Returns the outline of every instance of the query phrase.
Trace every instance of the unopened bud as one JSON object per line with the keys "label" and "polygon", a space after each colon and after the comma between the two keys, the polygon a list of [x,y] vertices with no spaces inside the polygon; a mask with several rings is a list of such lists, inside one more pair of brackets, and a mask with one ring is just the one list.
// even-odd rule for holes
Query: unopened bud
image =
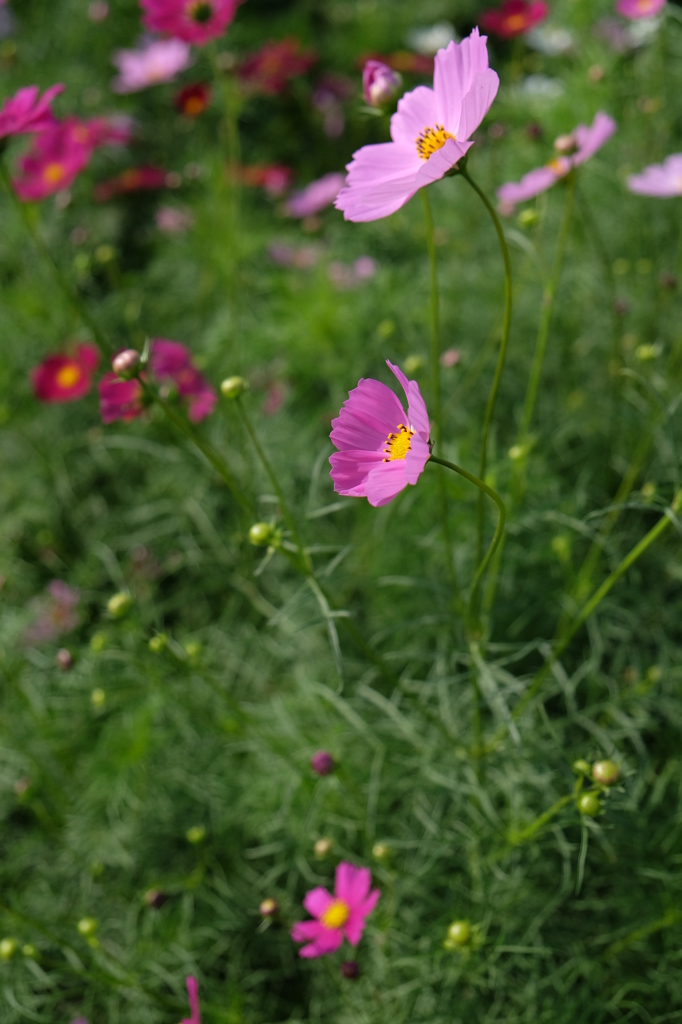
{"label": "unopened bud", "polygon": [[112,360],[112,369],[118,376],[124,379],[128,379],[134,375],[140,362],[140,354],[135,350],[129,348],[118,353]]}
{"label": "unopened bud", "polygon": [[267,546],[271,541],[273,537],[273,529],[268,523],[260,522],[252,525],[249,530],[249,540],[252,545],[260,547]]}
{"label": "unopened bud", "polygon": [[594,763],[592,767],[592,776],[595,781],[606,786],[612,786],[617,782],[620,776],[620,770],[614,762],[609,760],[603,760]]}
{"label": "unopened bud", "polygon": [[601,809],[601,804],[597,794],[593,792],[582,794],[578,800],[578,810],[583,815],[593,817],[597,815]]}
{"label": "unopened bud", "polygon": [[366,102],[370,107],[380,108],[390,104],[395,99],[402,87],[402,76],[379,60],[368,60],[365,65],[363,71],[363,94]]}
{"label": "unopened bud", "polygon": [[471,927],[468,921],[464,920],[458,920],[451,923],[447,931],[447,939],[456,946],[463,946],[467,944],[471,935]]}
{"label": "unopened bud", "polygon": [[63,671],[66,671],[72,667],[74,661],[72,656],[68,649],[62,647],[57,653],[55,658],[57,666]]}
{"label": "unopened bud", "polygon": [[93,653],[100,653],[104,649],[106,642],[106,638],[103,633],[97,632],[91,637],[90,644],[90,648]]}
{"label": "unopened bud", "polygon": [[157,889],[150,889],[145,893],[144,898],[145,903],[150,907],[154,909],[160,909],[168,900],[168,895]]}
{"label": "unopened bud", "polygon": [[259,904],[259,912],[262,917],[274,917],[279,911],[279,904],[274,898],[266,898]]}
{"label": "unopened bud", "polygon": [[150,638],[148,645],[149,649],[152,653],[159,653],[163,651],[167,645],[167,637],[163,634],[158,634]]}
{"label": "unopened bud", "polygon": [[94,708],[99,710],[103,708],[106,702],[106,693],[104,689],[100,688],[94,688],[91,693],[91,702]]}
{"label": "unopened bud", "polygon": [[196,825],[189,828],[186,833],[186,839],[193,844],[199,844],[206,838],[206,828],[202,825]]}
{"label": "unopened bud", "polygon": [[325,859],[331,852],[333,847],[332,841],[328,838],[324,837],[317,840],[314,845],[314,854],[317,859]]}
{"label": "unopened bud", "polygon": [[195,661],[199,658],[202,649],[200,641],[186,641],[183,646],[188,659],[191,661]]}
{"label": "unopened bud", "polygon": [[360,968],[357,962],[353,961],[343,961],[340,966],[341,975],[348,980],[357,980],[360,975]]}
{"label": "unopened bud", "polygon": [[577,775],[590,775],[591,771],[591,767],[589,763],[586,759],[579,759],[573,762],[572,767],[573,772]]}
{"label": "unopened bud", "polygon": [[125,615],[130,608],[132,602],[130,595],[126,592],[122,591],[113,595],[107,602],[107,610],[110,616],[114,618],[119,618]]}
{"label": "unopened bud", "polygon": [[94,935],[98,928],[98,921],[91,917],[85,917],[78,921],[77,925],[77,929],[80,935],[87,938],[88,937]]}
{"label": "unopened bud", "polygon": [[244,393],[249,387],[248,383],[242,376],[233,376],[224,380],[220,385],[220,389],[223,396],[229,399],[235,399]]}
{"label": "unopened bud", "polygon": [[535,225],[539,219],[539,215],[535,209],[531,208],[523,209],[518,215],[517,220],[518,225],[523,228],[529,228]]}
{"label": "unopened bud", "polygon": [[388,859],[390,855],[390,848],[387,844],[377,843],[372,847],[372,856],[379,861],[384,861]]}
{"label": "unopened bud", "polygon": [[22,945],[22,953],[25,957],[35,959],[38,955],[36,947],[29,943]]}
{"label": "unopened bud", "polygon": [[0,959],[7,962],[14,954],[18,946],[18,943],[16,939],[11,937],[4,937],[0,942]]}
{"label": "unopened bud", "polygon": [[409,355],[403,360],[404,371],[408,376],[412,376],[420,371],[424,365],[424,358],[420,355]]}
{"label": "unopened bud", "polygon": [[561,155],[569,155],[575,152],[576,146],[576,142],[574,136],[571,134],[565,134],[556,138],[554,142],[554,148],[557,153]]}
{"label": "unopened bud", "polygon": [[311,757],[311,767],[314,772],[320,776],[324,776],[332,773],[335,767],[335,763],[333,757],[327,751],[319,750]]}

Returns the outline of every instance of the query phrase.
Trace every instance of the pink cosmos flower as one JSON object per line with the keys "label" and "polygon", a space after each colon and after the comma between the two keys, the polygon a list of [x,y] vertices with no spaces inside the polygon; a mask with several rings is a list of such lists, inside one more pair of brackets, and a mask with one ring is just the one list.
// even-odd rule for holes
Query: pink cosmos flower
{"label": "pink cosmos flower", "polygon": [[183,1019],[179,1024],[201,1024],[201,1018],[198,991],[198,984],[197,979],[192,976],[187,976],[186,981],[191,1014],[190,1018]]}
{"label": "pink cosmos flower", "polygon": [[306,73],[317,60],[317,55],[311,51],[301,51],[299,41],[291,36],[280,41],[269,40],[264,43],[260,50],[246,57],[239,66],[239,78],[248,91],[268,95],[276,95],[283,92],[290,79]]}
{"label": "pink cosmos flower", "polygon": [[73,354],[55,354],[47,357],[31,372],[31,381],[34,393],[39,400],[48,403],[62,403],[76,400],[87,394],[91,387],[93,376],[99,361],[99,352],[95,346],[87,343],[75,346]]}
{"label": "pink cosmos flower", "polygon": [[118,377],[116,373],[108,372],[100,381],[98,386],[100,405],[100,414],[104,425],[120,420],[127,422],[140,416],[144,410],[144,397],[142,385],[138,379],[124,380]]}
{"label": "pink cosmos flower", "polygon": [[201,46],[222,34],[235,16],[239,0],[140,0],[143,11],[143,24],[149,30],[174,37],[194,45]]}
{"label": "pink cosmos flower", "polygon": [[31,644],[52,642],[62,635],[73,630],[78,626],[80,619],[77,609],[80,599],[80,592],[63,581],[55,578],[47,587],[47,591],[31,603],[36,616],[33,622],[24,632],[24,641]]}
{"label": "pink cosmos flower", "polygon": [[480,124],[495,98],[499,84],[498,75],[489,68],[486,38],[475,28],[469,37],[458,43],[452,42],[435,56],[434,88],[419,86],[401,98],[390,125],[392,142],[366,146],[357,151],[348,167],[346,184],[337,197],[335,206],[342,210],[347,221],[370,221],[389,215],[404,205],[420,188],[440,179],[452,169],[471,147],[470,135]]}
{"label": "pink cosmos flower", "polygon": [[286,212],[293,217],[302,218],[313,216],[332,203],[338,195],[344,184],[345,180],[344,174],[340,172],[330,172],[292,195],[285,205]]}
{"label": "pink cosmos flower", "polygon": [[623,16],[632,20],[653,17],[662,11],[666,4],[666,0],[617,0],[615,7],[616,11]]}
{"label": "pink cosmos flower", "polygon": [[627,178],[627,187],[633,193],[664,198],[682,195],[682,154],[675,154],[666,158],[662,164],[648,166],[641,173]]}
{"label": "pink cosmos flower", "polygon": [[340,947],[345,936],[353,947],[358,944],[365,926],[365,918],[373,911],[381,893],[377,888],[370,892],[371,874],[369,868],[357,868],[346,862],[342,862],[336,867],[334,896],[322,887],[317,887],[307,893],[303,901],[304,907],[316,920],[295,923],[290,933],[294,941],[308,943],[299,950],[300,957],[313,958],[332,953]]}
{"label": "pink cosmos flower", "polygon": [[191,47],[180,39],[172,38],[152,41],[138,50],[120,50],[114,53],[112,61],[119,70],[119,75],[112,83],[113,91],[120,93],[128,93],[140,90],[156,84],[168,82],[191,64]]}
{"label": "pink cosmos flower", "polygon": [[569,149],[575,147],[571,155],[559,155],[547,164],[528,173],[518,182],[506,183],[496,191],[503,213],[509,214],[513,211],[515,204],[534,197],[548,189],[560,179],[566,176],[572,168],[585,162],[597,152],[616,131],[616,123],[611,117],[603,112],[597,112],[591,126],[578,125],[569,136],[562,138],[562,149]]}
{"label": "pink cosmos flower", "polygon": [[55,118],[50,108],[50,104],[56,95],[60,94],[65,87],[61,84],[57,84],[48,89],[39,99],[39,88],[35,86],[29,86],[21,89],[12,97],[8,99],[0,109],[0,139],[18,134],[35,133],[41,132],[55,125]]}
{"label": "pink cosmos flower", "polygon": [[387,360],[387,364],[400,383],[407,397],[407,415],[394,392],[384,384],[374,379],[361,379],[342,406],[339,416],[332,422],[331,441],[339,451],[330,457],[331,473],[335,491],[341,495],[364,497],[375,507],[385,505],[409,484],[415,484],[430,457],[428,413],[417,383],[407,379],[400,369]]}
{"label": "pink cosmos flower", "polygon": [[485,30],[508,39],[525,33],[545,19],[549,12],[548,4],[541,0],[506,0],[500,8],[484,12],[480,17],[481,24]]}
{"label": "pink cosmos flower", "polygon": [[32,146],[19,161],[20,176],[11,181],[19,198],[26,201],[42,199],[70,186],[78,175],[88,164],[93,151],[93,141],[87,124],[75,118],[68,118],[44,131],[34,139]]}

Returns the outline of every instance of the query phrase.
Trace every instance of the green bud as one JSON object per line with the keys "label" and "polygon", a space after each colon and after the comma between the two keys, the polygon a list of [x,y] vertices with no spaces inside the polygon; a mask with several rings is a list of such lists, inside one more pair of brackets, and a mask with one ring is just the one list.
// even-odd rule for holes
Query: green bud
{"label": "green bud", "polygon": [[372,856],[379,861],[386,861],[390,855],[390,848],[387,844],[377,843],[372,847]]}
{"label": "green bud", "polygon": [[100,632],[96,632],[90,639],[90,647],[93,653],[100,653],[104,648],[106,644],[106,638],[104,634]]}
{"label": "green bud", "polygon": [[13,956],[18,946],[18,943],[16,939],[12,937],[4,937],[0,942],[0,960],[7,961]]}
{"label": "green bud", "polygon": [[167,637],[163,634],[158,634],[150,638],[148,645],[149,649],[152,653],[159,653],[163,651],[167,645]]}
{"label": "green bud", "polygon": [[196,825],[189,828],[186,833],[186,839],[191,843],[196,845],[202,842],[206,836],[206,828],[202,825]]}
{"label": "green bud", "polygon": [[80,935],[87,938],[88,937],[94,935],[98,928],[98,921],[95,919],[90,917],[86,917],[79,920],[77,924],[77,929]]}
{"label": "green bud", "polygon": [[572,767],[573,772],[577,775],[583,775],[587,776],[591,774],[591,767],[588,761],[584,759],[579,759],[574,761]]}
{"label": "green bud", "polygon": [[263,522],[259,522],[252,525],[249,531],[249,540],[252,545],[260,547],[267,546],[273,538],[273,528],[267,523]]}
{"label": "green bud", "polygon": [[593,817],[600,813],[601,807],[601,803],[596,793],[592,792],[588,792],[580,796],[577,803],[579,812],[583,815]]}
{"label": "green bud", "polygon": [[620,776],[620,771],[617,765],[613,761],[607,760],[603,760],[594,763],[592,767],[592,776],[596,782],[606,786],[612,786],[617,782]]}
{"label": "green bud", "polygon": [[104,689],[100,688],[95,688],[91,693],[91,700],[92,704],[95,709],[102,709],[106,702],[106,693]]}
{"label": "green bud", "polygon": [[113,595],[107,602],[107,610],[110,616],[114,618],[120,618],[126,614],[130,608],[132,601],[130,595],[126,592],[122,591]]}
{"label": "green bud", "polygon": [[242,376],[232,376],[221,382],[220,389],[223,396],[229,399],[235,399],[244,393],[249,387],[248,383]]}
{"label": "green bud", "polygon": [[202,648],[201,643],[197,641],[188,641],[184,643],[184,650],[187,656],[190,661],[196,661],[201,654]]}
{"label": "green bud", "polygon": [[26,957],[35,959],[38,955],[36,947],[29,943],[22,945],[22,954]]}
{"label": "green bud", "polygon": [[445,942],[447,948],[452,948],[463,947],[469,942],[471,935],[471,927],[469,922],[465,920],[458,920],[451,923],[447,930],[447,934]]}
{"label": "green bud", "polygon": [[411,377],[424,367],[424,358],[419,355],[410,355],[405,358],[403,364],[405,374],[409,377]]}
{"label": "green bud", "polygon": [[533,226],[538,222],[539,218],[537,211],[531,208],[528,208],[519,213],[517,220],[519,227],[524,228],[529,228]]}

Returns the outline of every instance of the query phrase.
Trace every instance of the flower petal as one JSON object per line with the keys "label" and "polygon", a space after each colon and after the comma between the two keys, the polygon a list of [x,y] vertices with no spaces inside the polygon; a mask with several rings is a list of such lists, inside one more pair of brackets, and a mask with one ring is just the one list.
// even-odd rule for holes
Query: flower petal
{"label": "flower petal", "polygon": [[342,944],[343,936],[341,929],[329,929],[317,921],[309,921],[307,922],[299,922],[294,925],[290,933],[293,940],[297,942],[309,942],[299,950],[299,956],[306,958],[314,958],[334,952]]}
{"label": "flower petal", "polygon": [[369,869],[362,867],[358,868],[347,862],[342,862],[336,867],[334,892],[336,897],[349,905],[352,909],[365,899],[369,891],[371,883],[371,873]]}
{"label": "flower petal", "polygon": [[396,111],[391,118],[390,131],[395,144],[399,144],[407,150],[413,152],[417,160],[421,160],[416,149],[417,140],[426,127],[434,127],[438,117],[436,101],[434,92],[431,88],[424,86],[419,86],[413,90],[407,93],[399,100]]}
{"label": "flower petal", "polygon": [[330,436],[333,444],[341,450],[362,449],[381,451],[390,432],[395,431],[397,426],[407,418],[402,405],[396,395],[387,385],[373,379],[361,379],[356,388],[350,392],[340,411],[339,416],[332,421],[332,430]]}
{"label": "flower petal", "polygon": [[307,892],[303,900],[303,907],[314,917],[319,918],[334,900],[334,898],[324,887],[317,887]]}
{"label": "flower petal", "polygon": [[471,88],[463,98],[462,103],[461,115],[457,132],[457,139],[463,142],[468,139],[474,131],[480,124],[490,108],[496,96],[499,86],[499,76],[492,70],[488,69],[475,76]]}
{"label": "flower petal", "polygon": [[608,115],[601,111],[596,114],[591,126],[578,125],[574,133],[578,149],[571,159],[574,165],[580,165],[593,156],[596,151],[602,147],[615,132],[617,127],[616,122]]}
{"label": "flower petal", "polygon": [[[563,175],[549,165],[534,169],[527,174],[518,182],[510,182],[503,185],[497,190],[498,199],[503,203],[513,205],[534,197],[548,189],[556,183]],[[570,168],[570,162],[564,159],[561,166],[565,166],[564,175]]]}
{"label": "flower petal", "polygon": [[428,443],[420,438],[416,436],[411,439],[411,446],[404,461],[405,471],[405,477],[408,484],[415,484],[423,471],[431,453]]}
{"label": "flower petal", "polygon": [[376,888],[370,894],[366,900],[352,911],[344,928],[345,934],[348,941],[352,946],[356,946],[359,942],[365,927],[365,919],[373,910],[380,896],[380,891]]}
{"label": "flower petal", "polygon": [[335,492],[344,496],[365,497],[367,492],[367,478],[370,470],[383,463],[383,453],[359,450],[349,451],[345,450],[330,455],[331,473]]}
{"label": "flower petal", "polygon": [[459,142],[449,138],[442,147],[431,155],[427,161],[423,162],[417,176],[417,186],[421,187],[439,180],[449,171],[453,168],[472,146],[472,142]]}
{"label": "flower petal", "polygon": [[356,222],[366,222],[382,218],[395,212],[408,202],[418,189],[416,174],[389,181],[379,181],[365,185],[342,188],[335,201],[336,208],[343,211],[345,219]]}
{"label": "flower petal", "polygon": [[458,132],[463,99],[470,90],[476,75],[485,71],[489,65],[486,42],[487,36],[480,37],[478,28],[474,28],[470,35],[459,43],[451,41],[446,48],[436,53],[434,71],[434,89],[437,119],[441,123],[454,134]]}

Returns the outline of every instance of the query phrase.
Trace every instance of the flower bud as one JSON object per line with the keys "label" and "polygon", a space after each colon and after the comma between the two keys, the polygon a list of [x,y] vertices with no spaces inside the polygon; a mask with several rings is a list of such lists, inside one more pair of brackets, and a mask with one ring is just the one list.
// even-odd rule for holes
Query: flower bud
{"label": "flower bud", "polygon": [[579,812],[583,815],[593,817],[597,815],[601,809],[601,803],[596,793],[592,792],[588,792],[579,797],[577,805]]}
{"label": "flower bud", "polygon": [[150,907],[154,909],[160,909],[169,899],[168,895],[157,889],[150,889],[145,893],[144,898],[145,903]]}
{"label": "flower bud", "polygon": [[372,856],[379,861],[386,861],[390,855],[390,848],[387,844],[377,843],[372,847]]}
{"label": "flower bud", "polygon": [[244,393],[249,387],[248,383],[242,376],[232,376],[224,380],[220,385],[220,389],[223,396],[229,399],[235,399]]}
{"label": "flower bud", "polygon": [[325,776],[333,772],[335,765],[334,759],[327,751],[319,750],[312,756],[310,764],[313,771],[318,775]]}
{"label": "flower bud", "polygon": [[125,615],[130,608],[132,602],[130,595],[126,592],[122,591],[113,595],[107,602],[107,610],[110,616],[114,618],[119,618]]}
{"label": "flower bud", "polygon": [[259,904],[259,912],[262,917],[274,917],[279,911],[279,904],[274,898],[266,898]]}
{"label": "flower bud", "polygon": [[148,643],[149,650],[153,653],[159,653],[163,651],[168,643],[165,634],[158,634],[152,637],[151,637]]}
{"label": "flower bud", "polygon": [[413,354],[406,357],[403,362],[404,369],[406,374],[411,377],[417,374],[424,366],[424,358],[420,355]]}
{"label": "flower bud", "polygon": [[200,641],[186,641],[183,646],[185,653],[190,661],[196,661],[200,657],[202,648]]}
{"label": "flower bud", "polygon": [[340,966],[340,970],[343,977],[349,980],[357,980],[360,975],[360,968],[357,962],[353,961],[343,961]]}
{"label": "flower bud", "polygon": [[0,942],[0,959],[7,962],[14,954],[18,946],[18,943],[16,939],[12,937],[4,937]]}
{"label": "flower bud", "polygon": [[55,659],[57,665],[62,671],[66,671],[73,666],[73,657],[66,647],[57,651]]}
{"label": "flower bud", "polygon": [[86,938],[93,935],[97,930],[98,926],[98,922],[96,919],[89,917],[84,917],[77,924],[77,929],[80,935]]}
{"label": "flower bud", "polygon": [[106,642],[106,638],[104,634],[100,632],[96,632],[91,638],[90,643],[90,648],[93,653],[100,653],[104,649]]}
{"label": "flower bud", "polygon": [[594,763],[592,767],[592,777],[596,782],[606,786],[612,786],[617,782],[620,776],[620,770],[616,764],[610,760],[603,760]]}
{"label": "flower bud", "polygon": [[401,75],[380,61],[374,60],[368,60],[365,65],[363,71],[363,92],[366,103],[372,107],[379,108],[389,105],[396,97],[402,86],[402,79]]}
{"label": "flower bud", "polygon": [[29,943],[22,945],[22,953],[25,957],[35,959],[38,954],[36,947]]}
{"label": "flower bud", "polygon": [[446,942],[449,948],[459,947],[463,947],[469,942],[471,935],[471,927],[468,921],[464,920],[458,920],[451,923],[447,930]]}
{"label": "flower bud", "polygon": [[584,759],[580,759],[573,761],[572,770],[576,775],[582,775],[586,776],[591,774],[591,767],[588,761]]}
{"label": "flower bud", "polygon": [[249,540],[252,545],[259,547],[267,546],[271,541],[273,537],[273,530],[269,523],[260,522],[252,525],[249,530]]}
{"label": "flower bud", "polygon": [[140,362],[140,355],[136,350],[130,349],[125,349],[117,354],[112,361],[112,369],[118,376],[124,379],[128,379],[135,375]]}
{"label": "flower bud", "polygon": [[317,840],[314,845],[314,856],[319,859],[324,859],[331,853],[333,845],[331,839],[324,837]]}
{"label": "flower bud", "polygon": [[91,702],[94,708],[99,710],[103,708],[106,702],[106,693],[104,689],[100,688],[94,688],[91,693]]}
{"label": "flower bud", "polygon": [[554,142],[554,149],[558,154],[567,156],[575,152],[576,148],[576,141],[573,134],[565,134],[556,138]]}
{"label": "flower bud", "polygon": [[206,828],[202,825],[196,825],[189,828],[186,833],[186,839],[193,844],[199,844],[206,838]]}
{"label": "flower bud", "polygon": [[25,800],[28,796],[32,786],[32,780],[27,777],[22,777],[14,782],[14,791],[17,799],[21,801]]}

